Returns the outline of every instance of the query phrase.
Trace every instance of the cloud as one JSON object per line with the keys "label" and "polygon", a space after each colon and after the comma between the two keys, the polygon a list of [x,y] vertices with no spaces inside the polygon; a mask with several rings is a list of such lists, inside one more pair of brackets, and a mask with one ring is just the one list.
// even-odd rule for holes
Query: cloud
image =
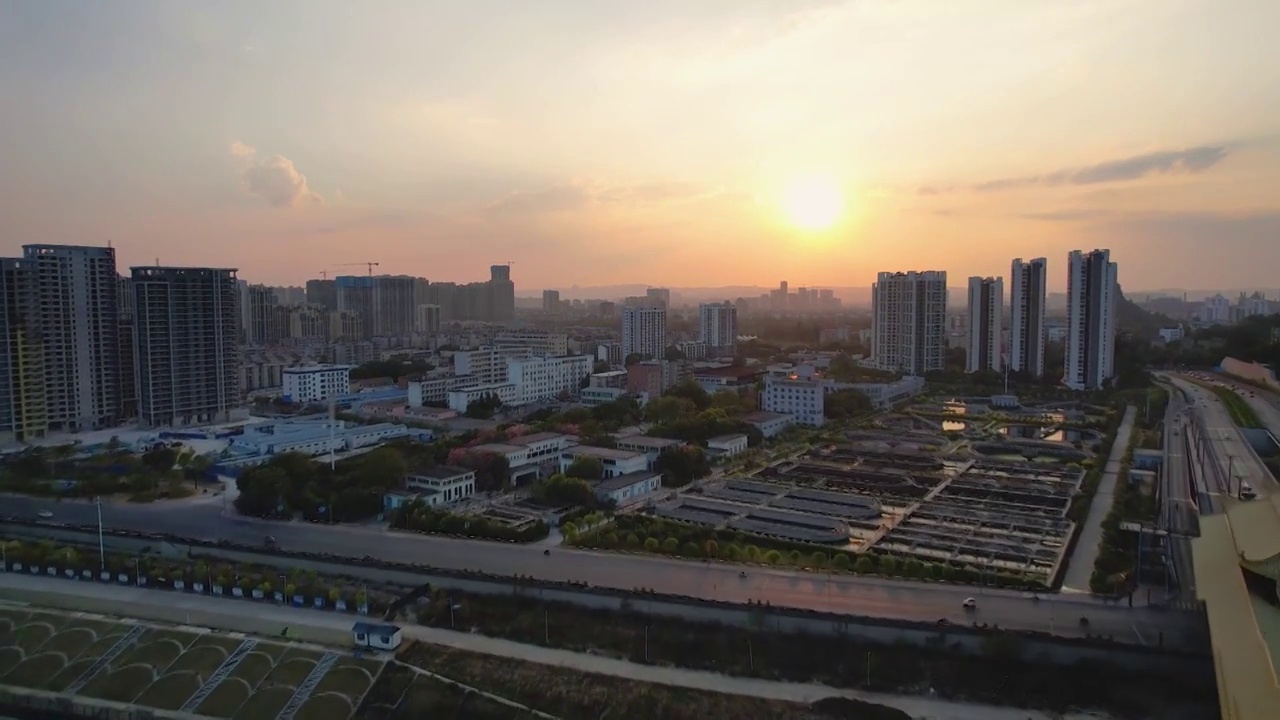
{"label": "cloud", "polygon": [[916,189],[919,195],[936,195],[958,190],[969,190],[982,193],[1000,192],[1030,187],[1082,186],[1135,180],[1156,175],[1198,174],[1213,168],[1224,160],[1231,152],[1225,144],[1149,153],[1104,162],[1089,166],[1064,169],[1045,174],[1004,178],[958,187],[924,186]]}
{"label": "cloud", "polygon": [[1053,211],[1022,213],[1018,216],[1025,219],[1056,222],[1074,222],[1098,220],[1114,216],[1114,211],[1097,207],[1096,209],[1068,209]]}
{"label": "cloud", "polygon": [[646,205],[695,200],[716,195],[718,191],[691,183],[675,182],[660,182],[618,186],[613,186],[592,182],[575,181],[534,191],[515,192],[484,208],[487,213],[498,215],[524,215],[559,212],[577,209],[593,205]]}
{"label": "cloud", "polygon": [[256,148],[237,141],[232,143],[230,153],[244,164],[240,177],[246,191],[267,201],[271,206],[282,208],[324,204],[324,198],[309,188],[306,177],[298,171],[291,160],[280,155],[273,155],[259,160]]}

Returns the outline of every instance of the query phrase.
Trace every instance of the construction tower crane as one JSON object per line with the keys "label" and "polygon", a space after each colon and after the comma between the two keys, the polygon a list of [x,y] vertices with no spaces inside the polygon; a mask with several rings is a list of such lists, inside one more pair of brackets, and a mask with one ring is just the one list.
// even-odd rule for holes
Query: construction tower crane
{"label": "construction tower crane", "polygon": [[369,276],[372,277],[373,272],[373,268],[380,266],[380,263],[376,262],[358,262],[354,263],[344,263],[337,265],[341,267],[364,265],[367,266]]}

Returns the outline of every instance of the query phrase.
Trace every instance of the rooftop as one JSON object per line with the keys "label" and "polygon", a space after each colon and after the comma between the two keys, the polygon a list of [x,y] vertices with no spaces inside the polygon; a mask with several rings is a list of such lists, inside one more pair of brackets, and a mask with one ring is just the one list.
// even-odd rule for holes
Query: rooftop
{"label": "rooftop", "polygon": [[765,370],[760,367],[734,366],[727,367],[700,369],[694,371],[694,377],[716,377],[745,378],[762,374]]}
{"label": "rooftop", "polygon": [[708,439],[708,444],[721,444],[734,442],[747,439],[747,435],[740,433],[716,436]]}
{"label": "rooftop", "polygon": [[456,466],[442,465],[437,465],[410,474],[412,475],[427,477],[445,480],[457,477],[475,472],[470,469]]}
{"label": "rooftop", "polygon": [[616,438],[617,442],[634,446],[650,448],[656,450],[661,450],[675,445],[682,444],[680,440],[639,435]]}
{"label": "rooftop", "polygon": [[514,452],[520,452],[527,449],[524,445],[520,445],[503,443],[486,443],[466,448],[468,452],[486,452],[500,454],[506,454]]}
{"label": "rooftop", "polygon": [[660,477],[661,473],[650,471],[641,471],[621,475],[600,481],[594,484],[595,489],[609,492],[625,488],[648,480],[655,477]]}
{"label": "rooftop", "polygon": [[560,433],[548,432],[540,432],[511,439],[509,443],[525,446],[553,439],[563,438],[567,436]]}
{"label": "rooftop", "polygon": [[563,455],[567,457],[593,457],[601,459],[620,460],[628,460],[641,457],[640,453],[609,448],[584,445],[580,445],[569,448],[564,451]]}

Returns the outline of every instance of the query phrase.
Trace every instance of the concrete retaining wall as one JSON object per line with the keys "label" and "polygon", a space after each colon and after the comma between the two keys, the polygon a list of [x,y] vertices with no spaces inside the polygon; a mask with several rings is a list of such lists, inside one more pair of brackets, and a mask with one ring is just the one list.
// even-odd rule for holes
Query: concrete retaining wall
{"label": "concrete retaining wall", "polygon": [[1223,372],[1251,381],[1261,383],[1276,389],[1280,390],[1280,382],[1276,379],[1275,374],[1269,367],[1257,363],[1244,361],[1230,357],[1225,357],[1220,364],[1220,368]]}

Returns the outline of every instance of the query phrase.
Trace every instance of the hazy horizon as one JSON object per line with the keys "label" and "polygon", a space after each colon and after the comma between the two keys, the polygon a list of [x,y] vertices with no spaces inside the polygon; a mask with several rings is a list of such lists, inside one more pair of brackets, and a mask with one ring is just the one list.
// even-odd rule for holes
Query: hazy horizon
{"label": "hazy horizon", "polygon": [[253,282],[292,286],[327,272],[365,273],[342,263],[380,262],[379,271],[461,282],[486,279],[489,265],[510,261],[518,289],[657,283],[672,287],[759,286],[869,287],[878,270],[944,269],[955,277],[1007,275],[1012,257],[1048,257],[1051,291],[1063,289],[1067,251],[1109,248],[1125,288],[1267,287],[1280,263],[1280,65],[1272,34],[1280,24],[1280,3],[1217,4],[1201,0],[973,0],[960,6],[940,0],[732,0],[419,2],[313,0],[77,3],[51,0],[0,6],[0,209],[9,231],[0,252],[12,256],[26,243],[113,244],[122,267],[152,263],[231,266]]}

